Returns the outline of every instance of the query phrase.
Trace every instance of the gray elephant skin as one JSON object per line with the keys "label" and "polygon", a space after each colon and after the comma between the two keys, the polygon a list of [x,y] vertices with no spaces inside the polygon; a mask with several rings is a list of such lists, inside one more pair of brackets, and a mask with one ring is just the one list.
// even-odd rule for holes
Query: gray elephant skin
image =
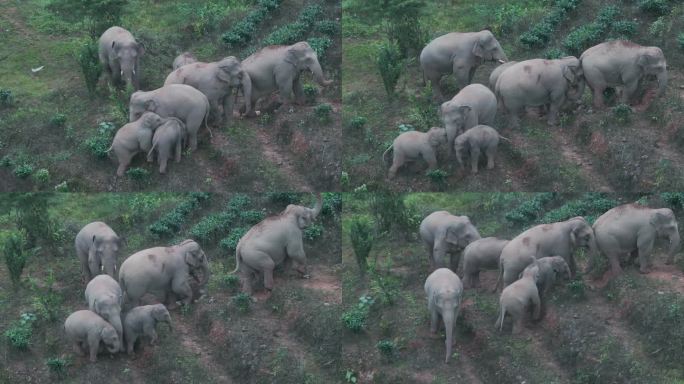
{"label": "gray elephant skin", "polygon": [[508,60],[501,46],[491,32],[487,30],[463,33],[453,32],[437,37],[425,46],[420,55],[420,64],[423,72],[424,80],[431,81],[434,97],[439,101],[445,100],[439,86],[442,76],[454,73],[459,90],[471,83],[476,69],[485,61],[497,61],[502,63]]}
{"label": "gray elephant skin", "polygon": [[524,319],[531,305],[534,320],[539,320],[541,315],[541,302],[538,292],[537,283],[539,280],[539,268],[535,265],[533,268],[525,269],[521,278],[504,288],[499,300],[500,306],[499,315],[495,327],[502,331],[505,317],[507,313],[513,318],[513,333],[518,334],[522,331]]}
{"label": "gray elephant skin", "polygon": [[[468,245],[472,242],[481,238],[479,233],[467,216],[459,216],[453,215],[446,211],[436,211],[424,218],[420,225],[419,232],[420,236],[428,251],[430,266],[431,270],[436,268],[449,267],[454,271],[457,270],[460,259],[460,252]],[[448,253],[450,259],[448,265],[446,257]]]}
{"label": "gray elephant skin", "polygon": [[121,341],[112,325],[95,313],[89,310],[80,310],[73,313],[65,320],[64,327],[67,337],[74,345],[76,352],[83,356],[89,354],[90,362],[96,362],[98,352],[105,350],[112,354],[119,352],[121,345]]}
{"label": "gray elephant skin", "polygon": [[493,124],[496,115],[497,107],[497,99],[493,92],[483,85],[479,84],[473,84],[465,87],[449,101],[442,104],[440,108],[440,116],[446,128],[449,151],[449,155],[453,154],[454,141],[457,136],[467,130],[480,124],[487,125]]}
{"label": "gray elephant skin", "polygon": [[168,159],[173,156],[177,164],[181,161],[182,145],[185,130],[186,130],[185,124],[179,119],[172,117],[165,119],[165,122],[156,129],[152,141],[152,146],[149,151],[147,157],[148,161],[153,161],[154,154],[156,151],[159,167],[159,174],[166,174]]}
{"label": "gray elephant skin", "polygon": [[162,117],[174,117],[179,119],[186,125],[186,140],[189,144],[189,148],[194,151],[197,147],[197,134],[203,122],[211,136],[211,132],[207,124],[207,120],[210,110],[210,105],[208,99],[203,93],[191,86],[183,84],[169,84],[155,90],[147,92],[137,91],[131,95],[129,107],[130,111],[130,122],[138,120],[144,112],[149,111],[154,112]]}
{"label": "gray elephant skin", "polygon": [[447,142],[446,129],[433,126],[428,132],[412,131],[402,133],[398,137],[394,139],[393,143],[383,154],[383,161],[387,164],[387,155],[391,150],[393,153],[393,159],[392,164],[389,170],[388,178],[392,179],[396,176],[396,172],[407,162],[415,160],[421,157],[428,163],[428,169],[431,170],[435,169],[437,165],[436,153],[439,146]]}
{"label": "gray elephant skin", "polygon": [[666,237],[669,241],[667,264],[672,264],[680,246],[680,237],[676,218],[672,210],[667,208],[654,209],[635,204],[627,204],[613,208],[602,215],[595,222],[593,227],[599,251],[609,259],[612,276],[616,276],[622,272],[620,264],[620,256],[637,253],[638,255],[641,273],[648,273],[652,264],[651,255],[657,237]]}
{"label": "gray elephant skin", "polygon": [[312,208],[291,204],[287,206],[285,210],[278,215],[269,217],[254,226],[239,240],[236,250],[236,267],[232,274],[239,272],[241,279],[243,292],[251,294],[254,275],[263,275],[264,288],[269,292],[273,290],[273,271],[275,267],[289,258],[296,264],[296,270],[304,276],[307,276],[307,262],[303,244],[303,230],[312,224],[322,210],[322,197],[318,193],[316,205]]}
{"label": "gray elephant skin", "polygon": [[454,142],[454,148],[458,162],[462,168],[464,168],[466,156],[470,154],[471,174],[477,174],[479,160],[482,153],[486,156],[487,162],[487,169],[493,169],[497,150],[500,138],[504,138],[493,128],[486,125],[476,125],[457,136]]}
{"label": "gray elephant skin", "polygon": [[617,40],[602,43],[588,49],[580,56],[586,82],[593,94],[593,103],[596,108],[602,108],[604,104],[603,93],[608,87],[623,87],[622,102],[628,104],[636,95],[640,82],[648,76],[656,76],[658,83],[658,96],[662,96],[666,90],[668,79],[666,60],[661,48],[642,46],[630,41]]}
{"label": "gray elephant skin", "polygon": [[117,279],[117,258],[119,249],[122,245],[122,239],[104,222],[97,221],[85,225],[78,233],[75,239],[75,246],[76,252],[81,264],[82,273],[87,282],[103,272],[113,278]]}
{"label": "gray elephant skin", "polygon": [[117,176],[123,176],[135,155],[141,152],[146,153],[151,149],[154,132],[165,120],[153,112],[145,112],[139,119],[133,122],[125,124],[116,133],[111,146],[106,152],[113,150],[118,160]]}
{"label": "gray elephant skin", "polygon": [[132,34],[128,31],[118,26],[113,26],[105,31],[101,36],[99,40],[99,59],[103,69],[107,72],[115,85],[124,82],[133,86],[136,90],[140,89],[139,82],[139,61],[145,50],[144,46],[136,41]]}
{"label": "gray elephant skin", "polygon": [[492,270],[498,268],[501,252],[505,245],[508,244],[509,240],[492,237],[487,237],[476,240],[467,245],[463,251],[463,283],[465,288],[478,288],[480,285],[479,275],[481,270]]}
{"label": "gray elephant skin", "polygon": [[177,245],[169,247],[156,247],[143,250],[131,255],[122,263],[119,276],[119,280],[124,296],[124,303],[130,308],[138,306],[142,296],[149,293],[168,306],[175,306],[176,300],[180,300],[184,305],[188,305],[193,299],[192,289],[189,284],[190,278],[198,279],[197,273],[201,272],[202,278],[199,282],[200,286],[204,287],[210,278],[210,271],[207,257],[199,245],[195,241],[188,239]]}
{"label": "gray elephant skin", "polygon": [[446,331],[446,352],[445,363],[448,363],[452,353],[454,327],[456,323],[460,310],[461,298],[463,291],[463,286],[458,276],[448,268],[439,268],[430,274],[426,280],[424,287],[428,303],[428,309],[431,319],[430,331],[432,335],[436,335],[440,324],[439,321],[441,319]]}
{"label": "gray elephant skin", "polygon": [[184,52],[176,57],[173,62],[172,67],[174,71],[179,68],[185,65],[197,62],[198,61],[196,57],[190,52]]}
{"label": "gray elephant skin", "polygon": [[332,80],[326,80],[319,62],[316,53],[307,42],[299,42],[289,46],[268,46],[253,54],[242,61],[242,66],[249,76],[252,86],[251,99],[245,109],[249,108],[249,103],[254,109],[258,100],[278,91],[281,99],[288,104],[292,104],[294,96],[298,103],[302,104],[304,95],[300,77],[303,71],[310,71],[313,75],[314,80],[321,86],[327,86],[331,84]]}
{"label": "gray elephant skin", "polygon": [[592,258],[597,252],[596,240],[591,225],[582,217],[575,217],[565,221],[539,225],[525,231],[510,241],[503,249],[500,258],[498,287],[502,280],[505,287],[516,281],[523,270],[537,259],[552,256],[561,256],[568,264],[573,277],[576,271],[576,266],[573,255],[577,248],[586,248]]}
{"label": "gray elephant skin", "polygon": [[123,323],[126,347],[126,350],[129,355],[133,355],[136,342],[144,338],[149,340],[150,345],[154,345],[158,338],[156,328],[158,323],[166,323],[172,330],[172,324],[170,315],[166,307],[162,304],[154,304],[135,307],[126,313]]}
{"label": "gray elephant skin", "polygon": [[[90,281],[86,287],[85,294],[85,298],[89,308],[93,312],[97,314],[113,326],[117,333],[119,340],[123,341],[123,329],[121,321],[121,312],[123,301],[121,289],[117,281],[107,275],[98,275]],[[120,349],[123,351],[123,342]]]}
{"label": "gray elephant skin", "polygon": [[251,111],[252,86],[249,74],[244,70],[240,61],[235,56],[228,56],[217,62],[206,63],[198,62],[187,64],[173,71],[166,79],[164,84],[187,84],[201,91],[208,98],[211,108],[211,113],[220,125],[224,120],[228,122],[232,119],[234,94],[237,94],[239,88],[243,91],[247,114]]}
{"label": "gray elephant skin", "polygon": [[505,63],[498,66],[492,71],[490,75],[488,84],[491,91],[495,92],[496,83],[497,83],[499,77],[503,71],[515,64],[519,62],[517,61],[509,61]]}
{"label": "gray elephant skin", "polygon": [[526,60],[513,65],[500,74],[495,89],[497,100],[510,117],[511,127],[515,128],[519,126],[520,115],[526,107],[542,107],[548,104],[549,109],[547,119],[548,125],[555,125],[558,121],[559,111],[566,101],[576,101],[580,99],[584,91],[585,82],[580,61],[575,57],[569,56],[559,59],[552,60],[538,59]]}
{"label": "gray elephant skin", "polygon": [[538,274],[537,287],[540,300],[543,306],[543,299],[546,292],[557,282],[562,279],[569,280],[571,275],[570,269],[566,261],[561,256],[553,256],[549,257],[543,257],[526,267],[521,276],[529,269],[534,268],[538,268]]}

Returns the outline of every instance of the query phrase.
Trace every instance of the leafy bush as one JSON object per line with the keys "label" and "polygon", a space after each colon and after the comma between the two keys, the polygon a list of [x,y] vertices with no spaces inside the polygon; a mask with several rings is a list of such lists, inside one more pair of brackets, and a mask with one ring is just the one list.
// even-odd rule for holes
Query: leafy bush
{"label": "leafy bush", "polygon": [[51,269],[45,283],[46,288],[41,290],[38,295],[33,298],[33,309],[39,318],[47,322],[53,322],[62,317],[62,309],[63,297],[53,289],[55,279]]}
{"label": "leafy bush", "polygon": [[638,4],[639,9],[643,12],[658,16],[666,15],[670,13],[671,7],[668,0],[640,0]]}
{"label": "leafy bush", "polygon": [[682,33],[680,33],[677,37],[677,41],[680,48],[680,49],[684,50],[684,32]]}
{"label": "leafy bush", "polygon": [[68,361],[62,358],[56,357],[46,359],[46,364],[50,371],[61,377],[66,371],[67,366],[70,365]]}
{"label": "leafy bush", "polygon": [[30,176],[33,172],[34,168],[31,164],[27,163],[23,163],[21,164],[17,164],[13,171],[13,172],[17,177],[22,178],[26,178]]}
{"label": "leafy bush", "polygon": [[303,91],[305,98],[306,103],[310,104],[314,103],[318,94],[318,90],[316,86],[312,84],[303,84]]}
{"label": "leafy bush", "polygon": [[371,211],[374,215],[377,228],[380,232],[390,231],[394,227],[406,235],[417,231],[417,223],[413,222],[410,212],[404,203],[404,196],[400,194],[388,193],[376,193],[371,196],[370,201]]}
{"label": "leafy bush", "polygon": [[46,8],[68,21],[75,22],[84,22],[92,38],[99,38],[104,31],[110,27],[116,25],[121,25],[121,17],[128,8],[128,0],[51,0]]}
{"label": "leafy bush", "polygon": [[396,353],[397,347],[396,343],[392,340],[380,340],[376,345],[376,346],[381,353],[386,357],[391,357]]}
{"label": "leafy bush", "polygon": [[83,43],[77,54],[77,59],[81,69],[87,89],[91,95],[95,94],[97,83],[102,70],[98,55],[98,46],[94,38]]}
{"label": "leafy bush", "polygon": [[300,204],[302,196],[300,193],[292,192],[269,192],[265,195],[269,201],[276,204],[281,204],[285,206],[291,204]]}
{"label": "leafy bush", "polygon": [[238,310],[243,313],[249,311],[251,302],[251,297],[246,293],[242,292],[237,294],[237,295],[232,297],[232,301]]}
{"label": "leafy bush", "polygon": [[330,122],[330,115],[332,111],[332,107],[331,105],[327,103],[317,105],[314,109],[314,112],[316,116],[321,122],[326,123]]}
{"label": "leafy bush", "polygon": [[353,332],[358,333],[365,327],[367,318],[371,307],[375,300],[370,296],[365,296],[361,296],[357,305],[348,311],[343,313],[341,319],[347,328]]}
{"label": "leafy bush", "polygon": [[150,174],[146,169],[138,167],[131,167],[133,168],[129,168],[126,172],[126,175],[133,180],[140,182],[148,178]]}
{"label": "leafy bush", "polygon": [[[572,54],[577,56],[587,48],[602,41],[603,37],[613,26],[614,21],[620,15],[620,11],[618,7],[614,5],[608,5],[600,10],[595,20],[591,23],[580,26],[573,30],[568,34],[563,42],[563,46]],[[635,27],[628,24],[623,23],[619,25],[623,32],[628,32],[630,28]]]}
{"label": "leafy bush", "polygon": [[247,232],[249,228],[242,227],[238,227],[231,230],[229,236],[220,241],[219,245],[220,247],[230,251],[235,251],[238,243],[241,237]]}
{"label": "leafy bush", "polygon": [[673,210],[677,210],[684,209],[684,193],[680,192],[666,192],[660,194],[661,199],[669,205]]}
{"label": "leafy bush", "polygon": [[391,98],[394,96],[396,85],[402,72],[404,65],[404,61],[400,52],[396,44],[391,42],[385,42],[379,46],[376,63],[377,67],[383,82],[384,87],[388,96]]}
{"label": "leafy bush", "polygon": [[265,214],[263,211],[251,210],[241,211],[239,215],[240,220],[242,220],[243,224],[252,225],[257,223],[261,221],[265,218]]}
{"label": "leafy bush", "polygon": [[189,232],[191,238],[203,241],[215,240],[219,234],[225,231],[227,231],[236,218],[236,215],[232,212],[221,212],[219,213],[210,215],[205,217],[192,227]]}
{"label": "leafy bush", "polygon": [[96,135],[85,140],[84,144],[91,154],[97,158],[107,158],[107,151],[110,147],[116,130],[114,124],[110,122],[101,122],[98,126]]}
{"label": "leafy bush", "polygon": [[44,168],[41,168],[36,171],[33,175],[33,179],[38,183],[42,184],[46,184],[48,183],[50,179],[50,175],[48,170]]}
{"label": "leafy bush", "polygon": [[612,30],[615,35],[619,37],[630,38],[637,34],[638,23],[634,21],[630,20],[620,20],[612,23]]}
{"label": "leafy bush", "polygon": [[373,271],[373,275],[371,278],[371,291],[374,295],[384,305],[394,305],[400,294],[400,280],[395,276],[375,271]]}
{"label": "leafy bush", "polygon": [[554,47],[549,49],[544,53],[544,57],[547,59],[552,60],[561,58],[567,56],[567,55],[564,51],[559,48]]}
{"label": "leafy bush", "polygon": [[372,248],[374,240],[372,222],[368,219],[364,217],[357,217],[352,220],[350,227],[350,237],[357,263],[359,267],[360,274],[364,275],[368,267],[367,258]]}
{"label": "leafy bush", "polygon": [[56,128],[60,128],[64,127],[65,124],[67,119],[66,115],[62,113],[56,113],[50,120],[50,124],[51,126]]}
{"label": "leafy bush", "polygon": [[327,50],[333,43],[331,39],[327,37],[312,37],[308,39],[307,38],[307,42],[312,48],[316,53],[319,60],[323,59],[324,55]]}
{"label": "leafy bush", "polygon": [[319,224],[312,224],[303,231],[303,238],[310,241],[313,241],[320,237],[323,233],[323,226]]}
{"label": "leafy bush", "polygon": [[307,32],[312,29],[316,20],[324,14],[323,8],[317,4],[309,4],[301,10],[296,21],[292,23],[284,25],[273,31],[267,36],[266,36],[261,45],[286,45],[293,44],[304,39]]}
{"label": "leafy bush", "polygon": [[202,36],[213,30],[219,23],[223,17],[226,8],[225,4],[217,3],[211,1],[201,5],[194,3],[190,4],[180,3],[177,8],[178,12],[184,21],[186,21],[189,28],[196,36]]}
{"label": "leafy bush", "polygon": [[0,160],[0,166],[9,167],[11,167],[14,163],[14,162],[11,156],[9,155],[4,155]]}
{"label": "leafy bush", "polygon": [[342,194],[334,192],[331,192],[322,194],[323,202],[321,212],[322,215],[331,216],[341,212],[342,208]]}
{"label": "leafy bush", "polygon": [[582,279],[576,279],[578,280],[573,280],[566,284],[566,287],[572,298],[576,300],[581,300],[586,298],[586,285]]}
{"label": "leafy bush", "polygon": [[12,91],[9,89],[0,88],[0,106],[4,107],[8,107],[12,105],[14,101],[14,97]]}
{"label": "leafy bush", "polygon": [[531,27],[528,31],[520,35],[520,42],[529,47],[540,47],[547,44],[560,23],[564,20],[568,13],[577,7],[582,0],[555,0],[553,8],[550,13],[537,23]]}
{"label": "leafy bush", "polygon": [[385,8],[385,14],[388,21],[388,38],[396,44],[401,56],[407,58],[416,53],[420,52],[427,42],[428,38],[427,34],[420,21],[421,16],[426,4],[423,0],[392,0],[381,3],[377,3],[381,8]]}
{"label": "leafy bush", "polygon": [[242,194],[235,194],[229,201],[227,205],[227,209],[235,214],[238,211],[242,210],[246,207],[251,204],[251,200],[248,195]]}
{"label": "leafy bush", "polygon": [[545,205],[554,200],[556,196],[555,193],[549,192],[536,194],[531,200],[525,201],[516,208],[508,212],[504,216],[506,220],[518,225],[524,225],[535,221],[543,212]]}
{"label": "leafy bush", "polygon": [[35,315],[31,313],[22,313],[19,321],[14,323],[6,330],[4,334],[8,339],[11,346],[17,349],[27,349],[30,343],[33,329],[33,324],[37,319]]}
{"label": "leafy bush", "polygon": [[21,231],[17,231],[11,232],[5,237],[3,244],[3,252],[5,260],[12,282],[15,287],[18,287],[24,267],[25,267],[28,256],[26,234]]}
{"label": "leafy bush", "polygon": [[335,21],[331,20],[322,20],[315,23],[315,29],[316,31],[330,36],[334,36],[337,32],[338,28],[338,24]]}
{"label": "leafy bush", "polygon": [[366,118],[362,116],[356,116],[351,119],[350,123],[350,127],[353,129],[360,129],[364,127],[367,122]]}
{"label": "leafy bush", "polygon": [[631,120],[632,110],[630,106],[626,104],[619,104],[612,108],[612,113],[617,122],[623,124],[627,123]]}
{"label": "leafy bush", "polygon": [[569,201],[558,208],[549,211],[541,218],[540,222],[545,223],[549,223],[563,221],[573,217],[582,216],[591,224],[599,216],[620,203],[616,200],[608,198],[599,193],[585,193],[580,199]]}
{"label": "leafy bush", "polygon": [[161,217],[160,219],[149,226],[148,230],[158,237],[169,237],[178,232],[188,215],[199,207],[203,201],[207,200],[211,196],[207,193],[191,193],[189,198],[180,204],[170,212]]}
{"label": "leafy bush", "polygon": [[446,185],[447,177],[448,175],[446,171],[439,169],[434,169],[426,173],[426,176],[435,184],[441,189],[442,188]]}

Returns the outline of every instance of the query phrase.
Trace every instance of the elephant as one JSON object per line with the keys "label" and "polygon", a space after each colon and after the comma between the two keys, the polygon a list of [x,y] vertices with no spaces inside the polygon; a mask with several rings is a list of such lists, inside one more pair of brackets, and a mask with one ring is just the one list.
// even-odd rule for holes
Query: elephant
{"label": "elephant", "polygon": [[108,73],[114,84],[120,84],[122,81],[133,86],[135,90],[139,90],[139,61],[146,50],[142,44],[137,42],[131,33],[125,29],[117,26],[112,26],[103,33],[99,40],[99,48],[98,53],[100,62],[104,71]]}
{"label": "elephant", "polygon": [[513,333],[518,334],[522,331],[523,323],[526,313],[532,304],[533,320],[539,320],[541,316],[541,302],[538,291],[537,284],[539,280],[539,267],[535,265],[533,268],[525,269],[522,273],[521,278],[504,288],[499,300],[500,308],[499,314],[495,326],[501,332],[503,328],[503,323],[507,312],[513,319]]}
{"label": "elephant", "polygon": [[186,140],[189,144],[189,148],[193,151],[197,149],[197,134],[203,122],[212,137],[212,133],[207,124],[210,109],[210,105],[207,98],[203,93],[191,86],[183,84],[169,84],[155,90],[147,92],[139,91],[132,94],[130,100],[130,121],[132,122],[140,118],[145,111],[151,111],[156,113],[162,117],[175,117],[181,120],[186,126]]}
{"label": "elephant", "polygon": [[489,89],[493,92],[495,92],[495,87],[498,79],[501,74],[505,70],[515,64],[519,62],[517,61],[508,61],[498,66],[492,71],[490,75],[488,85],[489,83]]}
{"label": "elephant", "polygon": [[463,132],[479,124],[489,125],[493,124],[497,109],[497,99],[493,92],[483,85],[479,84],[472,84],[465,87],[449,101],[442,104],[440,108],[440,116],[446,127],[449,150],[449,156],[453,155],[454,145],[454,141],[457,136]]}
{"label": "elephant", "polygon": [[471,83],[476,69],[485,61],[496,61],[503,63],[508,60],[500,44],[489,30],[481,30],[483,31],[462,33],[454,32],[437,37],[426,45],[420,53],[420,63],[423,73],[423,80],[431,82],[434,98],[438,101],[444,100],[440,87],[440,79],[445,75],[454,74],[460,90]]}
{"label": "elephant", "polygon": [[171,117],[166,119],[164,123],[158,127],[154,133],[152,144],[147,156],[148,161],[152,163],[155,149],[157,153],[157,158],[159,165],[159,174],[165,174],[168,160],[173,155],[177,164],[181,161],[182,141],[186,128],[184,123],[179,119]]}
{"label": "elephant", "polygon": [[176,57],[173,62],[172,67],[174,71],[179,68],[185,65],[195,63],[198,61],[196,57],[190,52],[184,52]]}
{"label": "elephant", "polygon": [[454,142],[454,147],[457,159],[461,167],[464,167],[465,158],[468,153],[470,154],[471,168],[471,173],[478,174],[478,164],[481,152],[484,152],[487,158],[487,169],[493,169],[499,138],[508,140],[502,136],[492,127],[485,125],[476,125],[457,136]]}
{"label": "elephant", "polygon": [[187,84],[201,91],[209,100],[211,111],[219,125],[222,123],[222,116],[227,122],[231,121],[233,110],[233,93],[237,93],[238,88],[242,89],[244,96],[247,114],[251,111],[251,100],[252,86],[250,76],[243,68],[239,60],[233,56],[228,56],[217,62],[206,63],[202,62],[191,63],[177,69],[167,76],[164,84]]}
{"label": "elephant", "polygon": [[446,352],[445,363],[448,363],[452,353],[453,339],[453,332],[460,310],[461,298],[463,291],[463,286],[458,276],[448,268],[439,268],[430,274],[426,280],[424,287],[428,303],[428,309],[431,319],[430,331],[433,336],[437,333],[439,326],[439,319],[441,318],[445,328],[446,334]]}
{"label": "elephant", "polygon": [[138,306],[141,297],[147,293],[152,294],[168,306],[175,306],[176,298],[180,299],[183,305],[188,305],[193,300],[193,296],[189,281],[191,277],[197,279],[197,272],[202,272],[202,279],[198,281],[200,286],[204,288],[210,277],[209,262],[201,247],[193,240],[187,239],[179,244],[169,247],[154,247],[140,251],[128,257],[121,265],[119,279],[124,296],[124,303],[129,305],[129,308]]}
{"label": "elephant", "polygon": [[501,252],[505,245],[508,244],[509,240],[492,237],[487,237],[476,240],[467,245],[463,251],[463,283],[465,288],[476,288],[480,286],[480,282],[479,278],[480,270],[487,269],[497,269]]}
{"label": "elephant", "polygon": [[111,355],[119,352],[121,345],[121,341],[114,327],[97,314],[89,310],[79,310],[68,316],[64,324],[64,329],[68,339],[74,343],[75,350],[81,355],[85,355],[89,353],[90,361],[96,363],[98,351],[106,349]]}
{"label": "elephant", "polygon": [[[98,275],[87,284],[85,292],[85,298],[90,310],[100,316],[114,327],[120,340],[123,342],[123,330],[121,320],[122,296],[122,292],[120,287],[116,280],[107,275]],[[123,343],[121,343],[121,349],[123,352]]]}
{"label": "elephant", "polygon": [[446,211],[435,211],[423,219],[419,228],[419,234],[428,251],[430,266],[431,270],[438,268],[447,267],[446,260],[446,255],[449,254],[449,266],[453,271],[457,270],[460,259],[460,251],[472,242],[481,238],[481,237],[475,226],[469,220],[468,216],[459,216],[453,215]]}
{"label": "elephant", "polygon": [[142,152],[147,153],[152,146],[152,139],[155,131],[165,120],[154,112],[145,112],[138,120],[126,124],[119,129],[115,135],[112,144],[107,152],[113,150],[117,157],[119,164],[117,171],[117,176],[121,177],[129,166],[133,158],[137,153]]}
{"label": "elephant", "polygon": [[307,262],[303,244],[303,230],[312,224],[321,212],[322,206],[322,198],[320,192],[317,196],[317,202],[313,208],[290,204],[279,215],[268,217],[252,227],[241,237],[236,248],[236,268],[230,274],[240,273],[243,291],[251,296],[253,276],[258,273],[263,275],[265,289],[270,293],[273,289],[273,271],[275,267],[289,258],[297,264],[296,269],[302,276],[307,277]]}
{"label": "elephant", "polygon": [[645,47],[629,41],[621,40],[615,40],[602,43],[592,47],[583,52],[580,59],[586,82],[593,94],[593,103],[596,108],[602,108],[604,104],[603,93],[607,87],[624,87],[622,94],[622,102],[628,104],[636,94],[640,81],[648,76],[655,76],[658,81],[658,96],[662,96],[666,90],[668,78],[666,59],[661,49],[657,47]]}
{"label": "elephant", "polygon": [[565,221],[538,225],[525,231],[510,241],[502,250],[499,265],[499,277],[495,290],[498,289],[499,284],[502,280],[505,288],[515,281],[526,266],[543,257],[552,256],[561,256],[569,265],[572,277],[576,272],[576,266],[573,254],[577,248],[587,248],[591,257],[597,253],[597,247],[593,229],[583,217],[574,217]]}
{"label": "elephant", "polygon": [[306,42],[299,42],[289,46],[268,46],[253,54],[242,61],[242,67],[247,73],[251,81],[251,100],[247,100],[247,94],[245,100],[244,113],[254,117],[254,110],[250,114],[249,105],[253,109],[259,99],[270,95],[275,91],[279,91],[280,98],[290,105],[293,100],[293,94],[299,104],[303,104],[303,90],[300,77],[301,73],[307,70],[312,72],[314,80],[321,86],[327,86],[332,84],[332,80],[326,80],[316,54],[312,47]]}
{"label": "elephant", "polygon": [[94,277],[103,272],[113,278],[117,279],[117,257],[119,249],[123,244],[123,240],[104,222],[97,221],[85,225],[78,233],[75,239],[75,246],[76,252],[81,264],[82,273],[87,283]]}
{"label": "elephant", "polygon": [[391,179],[395,177],[399,168],[407,162],[422,157],[428,164],[430,170],[435,169],[437,165],[436,152],[440,144],[448,142],[445,128],[433,127],[427,132],[413,131],[404,132],[394,139],[393,143],[383,154],[383,161],[387,164],[387,155],[392,149],[393,153],[393,160],[389,171],[388,178]]}
{"label": "elephant", "polygon": [[167,323],[170,329],[172,329],[172,324],[170,315],[166,307],[162,304],[154,304],[135,307],[126,313],[124,320],[124,331],[127,354],[134,355],[134,348],[137,340],[144,337],[150,340],[150,344],[154,345],[158,338],[156,331],[157,324],[161,322]]}
{"label": "elephant", "polygon": [[638,255],[641,273],[648,273],[652,263],[650,257],[655,241],[657,237],[667,237],[670,243],[668,253],[667,264],[674,263],[674,258],[679,249],[680,243],[680,238],[677,221],[672,210],[667,208],[653,209],[636,204],[626,204],[610,209],[595,221],[593,227],[599,251],[606,256],[610,263],[611,275],[616,276],[622,272],[620,265],[620,255],[627,254]]}
{"label": "elephant", "polygon": [[527,266],[525,270],[521,273],[520,278],[529,269],[534,268],[538,268],[539,277],[538,278],[537,285],[538,293],[543,306],[543,298],[545,293],[561,278],[569,281],[571,275],[569,266],[563,258],[559,256],[552,256],[548,257],[543,257],[536,260],[531,264]]}
{"label": "elephant", "polygon": [[495,87],[495,91],[498,102],[506,112],[510,115],[511,127],[516,129],[519,125],[519,115],[524,111],[525,107],[541,107],[548,106],[547,121],[549,125],[557,125],[560,108],[568,101],[575,102],[580,99],[584,91],[585,82],[580,62],[575,56],[569,56],[554,60],[536,59],[523,61],[513,65],[500,74]]}

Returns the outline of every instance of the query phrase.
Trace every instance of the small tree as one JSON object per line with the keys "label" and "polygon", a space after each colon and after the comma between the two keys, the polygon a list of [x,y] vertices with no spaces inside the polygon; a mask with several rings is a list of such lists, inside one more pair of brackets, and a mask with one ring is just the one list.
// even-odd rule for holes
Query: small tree
{"label": "small tree", "polygon": [[351,223],[350,234],[352,245],[354,251],[361,275],[364,276],[368,266],[367,263],[367,258],[372,248],[374,237],[372,232],[373,228],[372,224],[369,219],[364,217],[354,218]]}
{"label": "small tree", "polygon": [[83,44],[77,53],[77,59],[81,68],[88,91],[91,95],[95,95],[96,86],[102,70],[98,55],[98,48],[97,43],[94,39],[90,39]]}
{"label": "small tree", "polygon": [[16,231],[10,233],[7,235],[3,244],[3,252],[6,264],[13,284],[16,289],[19,285],[22,273],[25,266],[28,254],[26,247],[26,234],[20,231]]}
{"label": "small tree", "polygon": [[379,46],[377,61],[377,65],[387,94],[391,99],[394,95],[396,86],[404,66],[404,60],[396,44],[392,42],[386,42]]}

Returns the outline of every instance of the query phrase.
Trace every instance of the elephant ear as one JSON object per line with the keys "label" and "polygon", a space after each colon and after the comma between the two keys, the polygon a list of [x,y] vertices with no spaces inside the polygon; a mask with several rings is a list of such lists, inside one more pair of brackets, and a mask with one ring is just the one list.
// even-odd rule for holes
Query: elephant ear
{"label": "elephant ear", "polygon": [[223,82],[230,83],[231,81],[230,66],[226,64],[227,65],[219,65],[216,73],[216,77],[221,81]]}
{"label": "elephant ear", "polygon": [[657,60],[657,58],[649,54],[643,53],[645,54],[642,54],[638,57],[636,62],[639,66],[643,68],[646,67]]}
{"label": "elephant ear", "polygon": [[158,107],[158,104],[153,100],[151,99],[144,102],[144,106],[145,110],[150,111],[156,111]]}
{"label": "elephant ear", "polygon": [[460,233],[462,230],[464,225],[460,223],[451,226],[447,229],[445,238],[447,242],[454,245],[458,245],[461,238],[461,234]]}
{"label": "elephant ear", "polygon": [[481,59],[484,57],[484,46],[482,39],[483,40],[482,38],[476,42],[473,47],[472,50],[473,55]]}
{"label": "elephant ear", "polygon": [[578,79],[579,67],[577,66],[572,65],[572,66],[569,65],[563,68],[563,76],[572,84],[576,83]]}
{"label": "elephant ear", "polygon": [[306,69],[306,65],[302,62],[301,57],[301,47],[296,44],[288,48],[286,57],[285,57],[284,61],[289,63],[299,70],[303,70]]}
{"label": "elephant ear", "polygon": [[472,107],[465,105],[463,105],[458,108],[460,112],[464,117],[465,120],[465,117],[471,112],[472,108]]}
{"label": "elephant ear", "polygon": [[655,210],[650,219],[650,223],[656,228],[660,228],[664,225],[666,225],[673,219],[673,215],[671,211]]}

